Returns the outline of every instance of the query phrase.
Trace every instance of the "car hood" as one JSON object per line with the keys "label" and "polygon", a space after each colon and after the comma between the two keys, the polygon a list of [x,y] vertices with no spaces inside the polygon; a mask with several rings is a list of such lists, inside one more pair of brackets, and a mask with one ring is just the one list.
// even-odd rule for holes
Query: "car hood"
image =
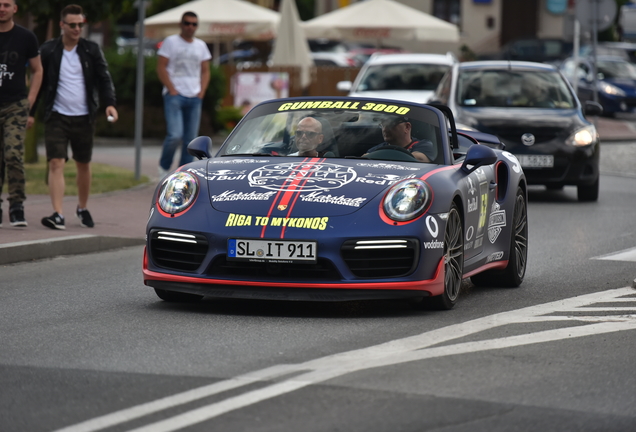
{"label": "car hood", "polygon": [[419,103],[427,103],[434,93],[433,91],[425,90],[379,90],[377,91],[358,91],[352,92],[348,95],[352,97],[379,98],[401,100]]}
{"label": "car hood", "polygon": [[308,159],[285,157],[224,157],[208,160],[207,170],[191,168],[190,171],[207,180],[212,208],[222,212],[266,215],[276,213],[281,216],[293,214],[300,217],[319,216],[337,216],[351,213],[369,204],[377,195],[382,194],[392,185],[403,179],[419,177],[439,166],[428,164],[355,159]]}
{"label": "car hood", "polygon": [[460,110],[456,120],[461,123],[474,128],[480,131],[497,135],[503,131],[513,129],[525,130],[529,133],[533,130],[550,130],[567,134],[589,124],[576,109],[512,108],[465,108]]}

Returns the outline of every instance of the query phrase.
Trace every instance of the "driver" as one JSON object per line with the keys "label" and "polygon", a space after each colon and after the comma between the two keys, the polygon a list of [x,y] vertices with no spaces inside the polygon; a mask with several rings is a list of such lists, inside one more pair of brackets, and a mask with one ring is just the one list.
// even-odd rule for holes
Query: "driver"
{"label": "driver", "polygon": [[299,121],[295,134],[298,151],[290,154],[288,156],[318,157],[320,153],[315,149],[323,142],[324,136],[322,132],[322,125],[320,121],[312,117],[306,117]]}
{"label": "driver", "polygon": [[382,134],[385,141],[369,149],[367,154],[381,149],[387,146],[396,146],[401,147],[409,151],[414,158],[422,162],[432,162],[426,153],[431,154],[434,145],[428,140],[419,140],[411,136],[412,125],[408,118],[404,116],[388,116],[380,119],[380,126],[382,129]]}

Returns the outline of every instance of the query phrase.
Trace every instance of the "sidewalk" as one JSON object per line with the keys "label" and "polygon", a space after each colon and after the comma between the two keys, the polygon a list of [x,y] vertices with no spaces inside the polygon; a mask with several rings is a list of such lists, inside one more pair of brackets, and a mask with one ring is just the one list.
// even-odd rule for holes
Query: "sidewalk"
{"label": "sidewalk", "polygon": [[[74,215],[77,202],[77,197],[64,197],[64,213],[66,217],[66,230],[53,230],[40,225],[41,218],[53,213],[48,195],[28,196],[25,202],[25,216],[30,226],[23,228],[10,227],[7,204],[5,199],[3,226],[0,230],[0,265],[64,255],[81,254],[144,244],[146,223],[149,213],[152,195],[158,180],[157,169],[161,142],[156,140],[144,140],[140,161],[140,173],[151,179],[149,183],[131,189],[91,196],[88,207],[95,221],[95,228],[82,228]],[[623,120],[599,118],[597,124],[602,143],[607,143],[601,150],[601,172],[607,174],[618,174],[636,177],[632,162],[636,159],[636,122]],[[133,140],[96,138],[93,161],[121,167],[135,171],[135,150]],[[612,141],[632,141],[624,145],[612,145]],[[215,147],[222,143],[222,138],[213,137]]]}

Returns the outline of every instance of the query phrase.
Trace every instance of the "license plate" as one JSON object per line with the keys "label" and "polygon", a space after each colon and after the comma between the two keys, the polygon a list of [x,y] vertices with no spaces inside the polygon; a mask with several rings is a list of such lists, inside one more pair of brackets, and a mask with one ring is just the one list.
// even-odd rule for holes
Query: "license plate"
{"label": "license plate", "polygon": [[303,262],[304,263],[317,263],[317,243],[313,241],[268,240],[262,239],[228,239],[228,245],[227,256],[228,260],[262,262],[285,263]]}
{"label": "license plate", "polygon": [[525,168],[552,168],[554,165],[554,157],[551,155],[515,155],[519,161],[521,166]]}

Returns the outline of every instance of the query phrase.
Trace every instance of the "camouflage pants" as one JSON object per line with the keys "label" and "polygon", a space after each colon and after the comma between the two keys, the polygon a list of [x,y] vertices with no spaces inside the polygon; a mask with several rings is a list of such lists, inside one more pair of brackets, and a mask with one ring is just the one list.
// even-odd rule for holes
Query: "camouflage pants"
{"label": "camouflage pants", "polygon": [[[0,194],[4,183],[5,172],[6,172],[8,183],[8,200],[11,206],[16,204],[20,204],[26,199],[25,192],[24,149],[24,145],[29,107],[27,98],[19,101],[0,104]],[[3,201],[0,197],[0,203]]]}

